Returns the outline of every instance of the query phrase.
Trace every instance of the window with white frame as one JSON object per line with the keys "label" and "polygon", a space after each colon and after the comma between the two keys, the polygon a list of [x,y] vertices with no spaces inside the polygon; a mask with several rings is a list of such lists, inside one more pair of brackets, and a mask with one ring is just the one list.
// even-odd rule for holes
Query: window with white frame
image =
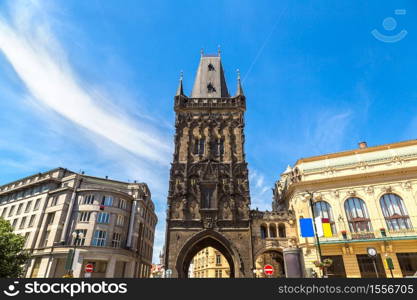
{"label": "window with white frame", "polygon": [[26,221],[26,216],[22,218],[20,224],[19,229],[23,229],[25,227]]}
{"label": "window with white frame", "polygon": [[87,211],[80,211],[79,214],[79,222],[89,222],[91,214],[91,212]]}
{"label": "window with white frame", "polygon": [[[75,231],[77,235],[77,237],[75,238],[73,237],[72,245],[83,246],[84,246],[87,233],[87,229],[76,229]],[[81,235],[79,234],[82,234],[82,238],[80,238]]]}
{"label": "window with white frame", "polygon": [[41,199],[39,198],[40,199],[36,199],[34,207],[34,211],[35,210],[39,209]]}
{"label": "window with white frame", "polygon": [[13,229],[15,229],[18,219],[17,218],[13,220],[12,225]]}
{"label": "window with white frame", "polygon": [[36,215],[31,215],[28,225],[28,227],[32,227],[34,224],[35,219]]}
{"label": "window with white frame", "polygon": [[102,197],[101,205],[106,206],[112,206],[113,202],[113,197],[108,195],[106,195]]}
{"label": "window with white frame", "polygon": [[122,209],[126,209],[127,207],[127,201],[124,199],[119,199],[119,203],[118,207]]}
{"label": "window with white frame", "polygon": [[46,231],[44,237],[43,244],[42,242],[43,247],[46,247],[48,244],[49,237],[50,233],[50,231]]}
{"label": "window with white frame", "polygon": [[28,201],[25,208],[25,213],[29,212],[29,211],[31,207],[32,201]]}
{"label": "window with white frame", "polygon": [[109,224],[110,220],[110,214],[106,212],[100,212],[97,217],[97,222],[100,223],[105,224]]}
{"label": "window with white frame", "polygon": [[116,225],[119,226],[124,226],[124,216],[120,215],[117,216]]}
{"label": "window with white frame", "polygon": [[94,234],[93,240],[92,245],[93,243],[93,246],[103,247],[107,245],[106,244],[107,232],[105,231],[100,230],[96,230]]}
{"label": "window with white frame", "polygon": [[121,244],[121,234],[116,232],[114,232],[113,235],[112,243],[112,247],[116,248],[120,248]]}
{"label": "window with white frame", "polygon": [[83,200],[82,204],[89,205],[93,204],[94,202],[94,198],[95,198],[93,194],[89,194],[91,195],[85,195]]}
{"label": "window with white frame", "polygon": [[15,208],[14,204],[13,207],[12,205],[9,211],[8,217],[11,217],[13,214]]}
{"label": "window with white frame", "polygon": [[20,203],[17,210],[16,215],[19,215],[21,212],[23,207],[23,203]]}

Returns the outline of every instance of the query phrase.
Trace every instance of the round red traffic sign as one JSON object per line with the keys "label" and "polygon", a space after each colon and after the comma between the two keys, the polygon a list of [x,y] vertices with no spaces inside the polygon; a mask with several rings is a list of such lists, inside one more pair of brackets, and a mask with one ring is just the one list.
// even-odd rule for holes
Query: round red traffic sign
{"label": "round red traffic sign", "polygon": [[274,269],[272,265],[270,265],[268,264],[264,266],[264,273],[267,275],[272,275],[274,273]]}
{"label": "round red traffic sign", "polygon": [[85,272],[90,273],[92,273],[94,269],[94,268],[93,264],[87,264],[85,267]]}

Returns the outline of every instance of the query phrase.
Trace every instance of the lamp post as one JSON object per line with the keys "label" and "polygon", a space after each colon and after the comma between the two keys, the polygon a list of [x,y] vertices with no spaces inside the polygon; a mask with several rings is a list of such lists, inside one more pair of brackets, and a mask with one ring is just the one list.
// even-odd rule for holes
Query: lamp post
{"label": "lamp post", "polygon": [[[305,193],[307,194],[306,197],[309,201],[310,206],[311,210],[313,226],[314,226],[315,236],[317,244],[317,248],[319,255],[319,261],[321,264],[322,260],[322,255],[320,243],[315,220],[313,197],[313,193],[308,191]],[[324,278],[324,270],[322,273],[322,278]]]}
{"label": "lamp post", "polygon": [[75,254],[76,253],[77,243],[78,240],[82,240],[84,238],[84,234],[82,232],[78,232],[74,231],[72,234],[74,241],[73,253],[71,261],[71,269],[69,271],[70,274],[73,275],[73,266]]}

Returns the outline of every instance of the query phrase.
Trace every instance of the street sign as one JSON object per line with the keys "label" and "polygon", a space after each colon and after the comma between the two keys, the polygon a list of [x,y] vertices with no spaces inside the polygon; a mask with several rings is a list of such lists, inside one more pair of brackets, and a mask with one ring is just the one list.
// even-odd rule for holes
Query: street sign
{"label": "street sign", "polygon": [[274,271],[274,269],[272,265],[267,264],[267,265],[264,266],[264,273],[267,275],[273,275]]}
{"label": "street sign", "polygon": [[92,273],[94,269],[94,268],[93,264],[89,263],[90,264],[86,264],[85,268],[85,272],[88,273]]}

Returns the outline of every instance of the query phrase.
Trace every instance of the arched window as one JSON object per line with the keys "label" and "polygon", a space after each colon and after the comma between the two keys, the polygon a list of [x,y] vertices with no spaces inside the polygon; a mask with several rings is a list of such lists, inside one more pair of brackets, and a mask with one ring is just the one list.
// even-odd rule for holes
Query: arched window
{"label": "arched window", "polygon": [[353,197],[346,200],[344,205],[347,218],[349,225],[350,231],[353,232],[372,231],[372,228],[367,208],[365,202],[359,198]]}
{"label": "arched window", "polygon": [[260,230],[261,238],[264,239],[267,237],[267,229],[265,225],[261,225],[260,228]]}
{"label": "arched window", "polygon": [[380,203],[382,210],[388,229],[389,230],[393,230],[408,229],[412,228],[412,225],[402,198],[395,194],[384,194],[380,199]]}
{"label": "arched window", "polygon": [[278,229],[279,237],[281,238],[285,238],[286,236],[286,231],[285,224],[281,223],[278,225]]}
{"label": "arched window", "polygon": [[336,228],[334,219],[332,211],[332,209],[329,203],[325,201],[319,201],[314,203],[313,208],[314,206],[314,213],[315,217],[327,218],[328,219],[331,226],[332,234],[336,234]]}
{"label": "arched window", "polygon": [[269,233],[271,238],[275,238],[277,237],[277,233],[275,224],[270,224],[269,227]]}

